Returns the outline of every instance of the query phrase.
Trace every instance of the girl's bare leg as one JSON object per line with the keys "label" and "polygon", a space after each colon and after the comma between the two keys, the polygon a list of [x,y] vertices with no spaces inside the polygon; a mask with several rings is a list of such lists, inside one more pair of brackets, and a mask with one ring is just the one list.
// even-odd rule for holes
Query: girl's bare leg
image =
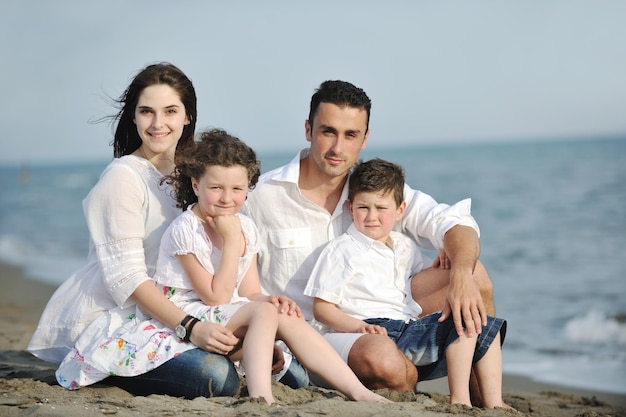
{"label": "girl's bare leg", "polygon": [[374,402],[391,402],[366,388],[339,355],[325,339],[302,318],[285,314],[278,314],[278,338],[284,341],[304,367],[323,378],[329,383],[352,400]]}
{"label": "girl's bare leg", "polygon": [[446,351],[446,357],[448,376],[448,382],[450,394],[450,404],[463,404],[472,407],[469,390],[469,384],[470,374],[472,367],[472,362],[476,344],[477,336],[469,337],[462,335],[449,346]]}
{"label": "girl's bare leg", "polygon": [[247,386],[250,397],[263,397],[270,404],[275,402],[271,388],[271,372],[274,342],[275,340],[278,320],[276,307],[269,303],[263,302],[251,302],[241,307],[231,318],[226,325],[236,336],[243,339],[242,348],[242,363],[245,369]]}
{"label": "girl's bare leg", "polygon": [[502,359],[500,343],[500,334],[498,333],[485,355],[475,364],[475,368],[480,389],[483,398],[484,408],[490,408],[499,407],[511,409],[509,405],[505,404],[502,398]]}

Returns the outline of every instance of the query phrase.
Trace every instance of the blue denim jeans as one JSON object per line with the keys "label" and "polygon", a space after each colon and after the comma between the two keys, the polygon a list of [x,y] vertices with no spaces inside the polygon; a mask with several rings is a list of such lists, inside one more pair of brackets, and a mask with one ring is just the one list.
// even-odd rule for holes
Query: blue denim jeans
{"label": "blue denim jeans", "polygon": [[[445,357],[445,352],[450,344],[458,338],[453,322],[451,318],[441,323],[437,322],[442,312],[438,312],[408,321],[381,318],[365,319],[367,323],[381,326],[386,329],[389,337],[395,342],[398,347],[417,367],[419,381],[439,378],[447,375],[447,365]],[[485,354],[499,332],[500,338],[499,343],[503,343],[506,330],[506,321],[500,318],[488,316],[487,325],[482,327],[482,332],[478,337],[473,359],[473,364],[479,361]]]}
{"label": "blue denim jeans", "polygon": [[[233,396],[238,392],[240,384],[239,377],[232,362],[225,356],[207,352],[197,348],[187,351],[163,364],[155,369],[144,374],[132,377],[109,377],[104,382],[121,388],[135,395],[143,395],[158,394],[191,399],[198,397],[227,396]],[[294,357],[286,374],[279,381],[293,388],[306,387],[309,382],[308,373]]]}

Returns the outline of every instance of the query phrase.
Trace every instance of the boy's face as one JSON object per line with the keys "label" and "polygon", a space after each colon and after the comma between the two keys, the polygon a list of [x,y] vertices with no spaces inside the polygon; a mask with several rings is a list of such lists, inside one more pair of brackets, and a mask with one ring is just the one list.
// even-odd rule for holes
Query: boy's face
{"label": "boy's face", "polygon": [[395,202],[392,193],[383,194],[379,192],[360,192],[355,194],[353,201],[349,203],[350,212],[354,221],[356,228],[362,233],[370,238],[386,244],[390,232],[393,228],[396,221],[400,220],[404,213],[407,204],[404,202],[398,207]]}

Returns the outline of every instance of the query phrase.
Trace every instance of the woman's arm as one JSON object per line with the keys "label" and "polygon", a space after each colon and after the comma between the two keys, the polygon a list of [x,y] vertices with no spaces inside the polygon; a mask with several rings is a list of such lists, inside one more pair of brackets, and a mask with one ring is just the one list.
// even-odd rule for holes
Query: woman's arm
{"label": "woman's arm", "polygon": [[[173,330],[183,319],[187,314],[167,299],[163,293],[156,287],[152,281],[146,281],[139,285],[131,297],[144,312]],[[192,328],[191,339],[192,343],[202,349],[211,352],[222,354],[230,353],[240,340],[234,336],[232,332],[224,327],[217,324],[206,322],[200,322]]]}

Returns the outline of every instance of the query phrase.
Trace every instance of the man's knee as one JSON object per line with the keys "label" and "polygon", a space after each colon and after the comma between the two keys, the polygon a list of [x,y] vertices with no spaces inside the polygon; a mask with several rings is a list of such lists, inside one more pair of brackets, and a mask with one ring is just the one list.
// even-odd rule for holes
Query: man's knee
{"label": "man's knee", "polygon": [[[489,305],[493,304],[494,288],[493,283],[486,269],[482,263],[478,261],[475,269],[474,276],[484,302]],[[491,311],[490,314],[494,314]]]}
{"label": "man's knee", "polygon": [[378,335],[364,335],[357,340],[350,351],[348,358],[348,364],[365,386],[371,389],[386,388],[397,391],[414,390],[417,380],[417,371],[415,367],[397,348],[394,342],[386,336]]}

